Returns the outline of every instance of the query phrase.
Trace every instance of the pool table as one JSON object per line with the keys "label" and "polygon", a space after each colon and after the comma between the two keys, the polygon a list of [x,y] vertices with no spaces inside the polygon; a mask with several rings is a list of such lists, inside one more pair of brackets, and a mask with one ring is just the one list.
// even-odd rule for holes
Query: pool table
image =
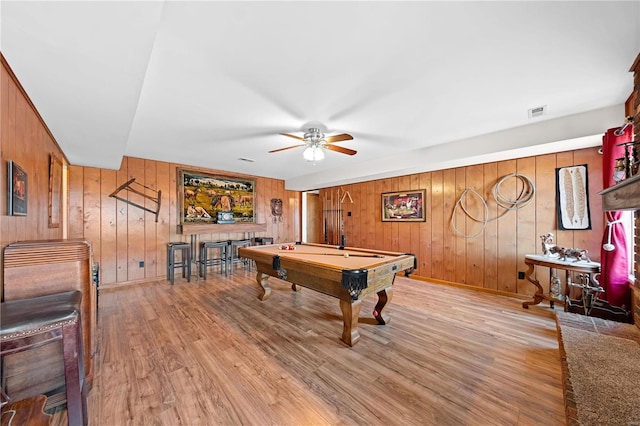
{"label": "pool table", "polygon": [[349,347],[359,342],[358,321],[362,298],[374,292],[379,296],[373,314],[379,325],[389,323],[389,315],[383,311],[392,298],[392,286],[396,273],[404,271],[407,276],[416,268],[416,257],[411,254],[308,243],[288,243],[239,248],[239,257],[255,260],[257,271],[256,279],[260,290],[258,298],[263,301],[270,297],[271,291],[268,281],[269,277],[276,277],[292,283],[292,290],[297,291],[304,287],[338,298],[343,316],[343,328],[342,339]]}

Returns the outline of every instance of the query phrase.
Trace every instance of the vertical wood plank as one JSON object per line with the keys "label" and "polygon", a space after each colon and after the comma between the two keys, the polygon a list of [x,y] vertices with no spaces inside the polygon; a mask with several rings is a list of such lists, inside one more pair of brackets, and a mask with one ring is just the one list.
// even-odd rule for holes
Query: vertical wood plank
{"label": "vertical wood plank", "polygon": [[[540,236],[545,235],[550,232],[557,236],[556,184],[556,154],[548,154],[535,157],[536,167],[536,198],[535,202],[536,220],[536,236],[535,253],[542,254],[542,249]],[[548,268],[536,268],[533,275],[548,292],[549,280],[549,272]],[[526,294],[534,294],[536,289],[528,280],[523,280],[524,287],[520,286]],[[520,271],[524,272],[528,269],[522,258],[518,264]]]}
{"label": "vertical wood plank", "polygon": [[84,218],[83,222],[84,230],[84,239],[88,241],[91,245],[93,250],[94,260],[100,264],[102,264],[100,241],[101,233],[101,170],[96,168],[88,167],[84,168],[83,193],[84,208],[83,206]]}
{"label": "vertical wood plank", "polygon": [[433,261],[431,247],[432,249],[432,234],[431,236],[433,222],[432,211],[433,211],[432,204],[433,194],[431,178],[432,173],[421,173],[419,176],[419,187],[425,190],[426,198],[423,205],[423,212],[425,216],[425,221],[420,223],[419,230],[418,250],[414,253],[418,256],[418,270],[415,274],[420,276],[431,277],[432,273],[431,266]]}
{"label": "vertical wood plank", "polygon": [[157,188],[161,193],[161,203],[156,230],[156,260],[157,258],[156,273],[156,277],[162,277],[166,275],[166,244],[170,241],[171,233],[171,229],[175,228],[170,219],[170,211],[171,207],[169,201],[173,186],[171,180],[170,164],[165,162],[158,162],[156,170],[157,174]]}
{"label": "vertical wood plank", "polygon": [[[405,223],[397,223],[398,230],[397,245],[394,251],[401,252],[410,252],[411,248],[411,225],[410,221]],[[407,175],[398,178],[398,191],[407,191],[411,189],[411,176]]]}
{"label": "vertical wood plank", "polygon": [[[498,244],[498,282],[497,289],[500,291],[516,293],[517,264],[521,259],[516,259],[517,253],[517,231],[516,216],[512,214],[504,214],[498,221],[498,233],[500,237]],[[498,163],[498,179],[517,172],[517,164],[515,160],[507,160]],[[502,186],[502,191],[505,197],[516,198],[517,190],[514,180],[506,180]]]}
{"label": "vertical wood plank", "polygon": [[[129,232],[128,225],[128,212],[127,203],[117,199],[116,206],[116,266],[116,281],[120,283],[128,281],[128,236]],[[122,162],[121,167],[116,174],[117,182],[115,183],[119,186],[125,183],[129,180],[128,169],[128,158],[125,157]],[[139,238],[139,236],[134,237]]]}
{"label": "vertical wood plank", "polygon": [[84,234],[83,218],[84,216],[83,186],[84,178],[84,168],[77,166],[68,166],[68,188],[69,192],[68,201],[68,234],[69,238],[83,238]]}
{"label": "vertical wood plank", "polygon": [[486,200],[483,194],[484,190],[484,169],[483,165],[467,166],[466,175],[466,188],[473,190],[475,193],[480,194],[480,197],[468,197],[466,205],[468,210],[474,217],[466,217],[466,227],[468,235],[477,235],[473,237],[466,238],[465,253],[465,259],[473,260],[469,262],[465,262],[465,275],[466,283],[472,286],[484,287],[484,266],[485,261],[484,238],[484,232],[485,224],[488,219],[485,214]]}
{"label": "vertical wood plank", "polygon": [[[457,198],[456,189],[456,173],[455,169],[448,169],[443,171],[442,180],[443,197],[442,200],[443,229],[442,227],[443,249],[442,257],[443,261],[443,274],[441,279],[447,281],[456,282],[456,263],[452,260],[456,258],[456,242],[459,236],[453,232],[452,227],[453,210],[456,204]],[[462,214],[459,212],[455,218],[457,225],[463,227],[464,222]]]}
{"label": "vertical wood plank", "polygon": [[372,182],[371,186],[374,192],[374,196],[376,197],[375,204],[377,207],[377,214],[374,220],[375,230],[372,241],[375,247],[386,247],[384,243],[384,226],[385,222],[382,221],[382,193],[386,191],[383,186],[383,180],[377,180]]}
{"label": "vertical wood plank", "polygon": [[[144,210],[143,220],[144,226],[144,266],[143,270],[145,278],[152,278],[158,276],[159,273],[158,268],[163,269],[165,265],[158,265],[157,255],[159,245],[156,239],[157,233],[157,225],[154,214]],[[158,162],[149,160],[144,160],[144,178],[140,183],[145,187],[140,187],[147,197],[153,198],[157,197],[157,168]],[[150,210],[155,210],[157,205],[152,199],[145,198],[143,205]]]}
{"label": "vertical wood plank", "polygon": [[[517,227],[517,246],[516,273],[526,254],[535,253],[537,236],[536,231],[536,212],[534,200],[529,204],[509,213],[516,215]],[[516,179],[515,183],[517,187],[517,195],[521,194],[524,190],[522,179],[526,178],[531,179],[535,188],[535,174],[536,168],[535,157],[525,157],[517,160],[516,165],[517,169],[517,173],[523,177]],[[513,279],[516,284],[516,293],[527,294],[531,290],[529,280],[519,280],[514,272]]]}
{"label": "vertical wood plank", "polygon": [[[560,230],[560,224],[557,220],[556,233],[556,244],[565,247],[574,247],[574,242],[573,240],[575,231],[567,230]],[[574,160],[573,155],[573,151],[569,151],[556,154],[556,168],[560,168],[572,166],[577,165]],[[559,206],[556,201],[555,213],[557,218]],[[554,181],[557,186],[557,177],[554,177]],[[557,194],[557,188],[556,191]]]}
{"label": "vertical wood plank", "polygon": [[[463,236],[456,236],[455,241],[454,257],[455,272],[453,282],[468,283],[466,276],[466,238]],[[454,170],[455,176],[455,193],[455,200],[458,200],[461,195],[467,187],[466,182],[466,168],[459,168]],[[465,235],[469,235],[467,227],[467,216],[462,209],[457,209],[456,222],[460,224],[461,230]]]}
{"label": "vertical wood plank", "polygon": [[[101,169],[101,184],[100,235],[100,246],[101,258],[99,264],[101,282],[108,283],[116,282],[117,276],[117,214],[116,209],[117,199],[108,196],[119,186],[116,184],[117,176],[117,171]],[[122,196],[122,194],[117,195]]]}
{"label": "vertical wood plank", "polygon": [[[145,260],[145,211],[131,204],[127,204],[127,226],[128,230],[127,239],[128,246],[127,267],[128,271],[127,278],[130,281],[140,280],[144,278],[144,268],[139,266],[141,261]],[[144,181],[144,173],[145,171],[144,160],[138,158],[130,157],[128,160],[128,179],[136,178],[136,181]],[[128,198],[130,202],[134,202],[139,205],[144,205],[144,198],[135,194],[128,192]]]}
{"label": "vertical wood plank", "polygon": [[500,213],[492,190],[498,182],[497,169],[497,163],[493,162],[484,164],[483,171],[483,179],[484,191],[482,193],[487,203],[487,219],[488,219],[483,238],[484,242],[484,283],[483,287],[492,290],[497,290],[498,270],[498,235],[497,228],[498,216]]}

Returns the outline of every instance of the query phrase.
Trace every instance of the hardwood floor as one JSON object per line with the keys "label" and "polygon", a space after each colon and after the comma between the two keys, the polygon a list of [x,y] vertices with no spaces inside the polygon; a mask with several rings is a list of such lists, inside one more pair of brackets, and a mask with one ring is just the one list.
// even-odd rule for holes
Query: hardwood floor
{"label": "hardwood floor", "polygon": [[[174,287],[163,281],[102,293],[99,300],[99,323],[100,351],[97,357],[94,387],[89,395],[90,425],[496,425],[565,425],[559,353],[553,310],[540,306],[522,310],[521,300],[454,287],[397,277],[389,310],[392,319],[389,325],[379,326],[371,316],[376,297],[365,298],[359,322],[360,342],[351,349],[340,341],[342,325],[338,300],[306,289],[294,294],[286,282],[270,278],[273,294],[265,303],[258,300],[254,273],[239,269],[232,278],[210,273],[206,281],[177,279]],[[66,424],[66,411],[55,413],[53,425]]]}

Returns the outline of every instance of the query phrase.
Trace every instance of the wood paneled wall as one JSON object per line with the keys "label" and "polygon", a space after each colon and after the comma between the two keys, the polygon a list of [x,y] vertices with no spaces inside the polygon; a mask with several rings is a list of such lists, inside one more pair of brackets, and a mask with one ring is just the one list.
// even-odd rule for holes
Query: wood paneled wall
{"label": "wood paneled wall", "polygon": [[[11,242],[30,240],[57,239],[62,238],[62,227],[49,228],[48,208],[49,198],[49,168],[51,152],[66,162],[63,154],[10,68],[4,58],[0,54],[0,103],[0,229],[0,248],[2,249]],[[9,216],[7,205],[7,161],[14,161],[27,172],[28,202],[26,216]],[[2,294],[4,278],[0,278],[0,294]],[[2,256],[0,256],[0,277],[2,274]]]}
{"label": "wood paneled wall", "polygon": [[[415,253],[419,260],[417,276],[509,293],[533,294],[534,286],[517,276],[526,269],[522,260],[526,253],[540,253],[540,235],[553,231],[560,246],[586,248],[594,260],[598,260],[603,221],[599,192],[602,188],[601,159],[596,148],[585,149],[403,176],[342,186],[340,191],[349,191],[354,203],[343,204],[347,245]],[[125,157],[119,171],[73,166],[68,168],[68,238],[84,238],[92,244],[94,260],[100,264],[100,284],[108,286],[157,278],[165,275],[166,243],[170,241],[190,241],[188,236],[177,233],[178,216],[176,175],[178,167],[195,168],[171,163]],[[25,217],[7,217],[6,197],[0,197],[1,248],[14,241],[63,238],[62,228],[48,228],[48,193],[49,157],[52,152],[65,158],[3,58],[0,77],[2,170],[0,174],[0,188],[6,189],[6,160],[13,160],[25,168],[29,175],[29,214]],[[301,193],[285,190],[283,181],[257,177],[257,222],[267,224],[265,235],[274,237],[276,242],[300,241]],[[591,221],[592,229],[584,231],[559,231],[556,217],[555,168],[579,164],[588,164]],[[381,221],[381,193],[420,188],[427,189],[426,222],[402,223]],[[454,233],[451,227],[451,216],[459,196],[467,187],[478,191],[488,203],[489,221],[478,238],[465,238]],[[523,209],[507,212],[497,206],[490,193],[498,180],[513,173],[525,175],[536,184],[535,200]],[[116,187],[133,177],[141,184],[162,192],[162,206],[157,224],[151,213],[109,197]],[[481,225],[458,211],[455,226],[466,234],[474,234]],[[284,209],[283,221],[273,222],[270,212],[270,198],[282,198]],[[244,238],[244,233],[202,234],[201,240],[218,240]],[[469,208],[482,218],[479,199],[467,198]],[[502,185],[502,191],[517,193],[516,180],[509,180]],[[320,193],[321,200],[330,192],[339,188],[324,188]],[[206,172],[234,176],[231,172],[201,169]]]}
{"label": "wood paneled wall", "polygon": [[[171,163],[129,157],[125,157],[119,171],[77,166],[69,166],[69,238],[85,238],[92,243],[95,261],[100,265],[100,286],[155,279],[166,276],[166,243],[177,241],[190,242],[190,236],[177,233],[179,221],[177,170],[183,168],[227,176],[239,176],[231,172],[198,168]],[[248,176],[256,181],[256,223],[266,223],[267,231],[255,234],[255,236],[272,236],[275,242],[295,241],[300,240],[301,200],[299,192],[284,190],[284,181],[280,180]],[[155,197],[154,191],[161,190],[161,205],[157,224],[153,214],[109,196],[118,186],[132,178],[150,189],[147,194]],[[244,238],[249,236],[239,232],[202,234],[198,236],[199,241],[212,241]],[[272,198],[282,198],[284,210],[282,220],[274,221],[271,215],[270,202]],[[152,201],[140,197],[134,201],[153,209]]]}
{"label": "wood paneled wall", "polygon": [[[604,220],[600,192],[602,188],[602,174],[601,157],[595,148],[577,150],[416,174],[324,189],[320,191],[321,199],[329,198],[331,193],[348,191],[354,203],[342,203],[347,246],[383,249],[416,254],[419,262],[416,276],[509,293],[533,294],[535,287],[525,279],[518,279],[518,272],[525,272],[527,268],[523,261],[525,254],[541,253],[540,235],[554,232],[558,246],[587,249],[593,260],[599,260]],[[556,168],[587,163],[590,212],[592,229],[576,231],[558,230],[556,207]],[[426,222],[381,222],[381,193],[391,192],[426,188]],[[454,206],[465,189],[472,189],[478,192],[487,203],[489,220],[483,232],[477,238],[467,238],[454,232],[451,223]],[[532,181],[536,188],[534,201],[519,210],[506,210],[496,205],[492,192],[499,179],[512,174],[524,175]],[[482,223],[472,219],[459,208],[455,218],[456,228],[464,235],[473,235],[482,230]],[[517,177],[510,177],[501,184],[500,191],[507,198],[515,200],[522,185]],[[484,208],[479,197],[467,196],[464,201],[470,213],[479,220],[484,218]],[[541,270],[541,283],[548,280],[548,274]]]}

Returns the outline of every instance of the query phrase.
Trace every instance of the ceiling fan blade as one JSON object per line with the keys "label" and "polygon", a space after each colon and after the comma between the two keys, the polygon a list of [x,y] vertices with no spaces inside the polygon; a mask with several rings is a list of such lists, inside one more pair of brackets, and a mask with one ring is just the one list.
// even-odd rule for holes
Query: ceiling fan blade
{"label": "ceiling fan blade", "polygon": [[269,153],[273,153],[282,151],[291,149],[296,148],[303,146],[306,146],[303,144],[299,145],[289,146],[288,147],[277,149],[269,151]]}
{"label": "ceiling fan blade", "polygon": [[282,135],[296,139],[303,141],[304,141],[304,138],[300,136],[290,134],[286,133],[279,133]]}
{"label": "ceiling fan blade", "polygon": [[327,144],[329,145],[324,145],[325,148],[329,150],[349,155],[354,155],[358,152],[357,151],[342,147],[335,145],[331,145]]}
{"label": "ceiling fan blade", "polygon": [[341,142],[339,141],[353,140],[352,136],[348,134],[338,134],[340,135],[329,136],[325,137],[325,139],[328,143]]}

